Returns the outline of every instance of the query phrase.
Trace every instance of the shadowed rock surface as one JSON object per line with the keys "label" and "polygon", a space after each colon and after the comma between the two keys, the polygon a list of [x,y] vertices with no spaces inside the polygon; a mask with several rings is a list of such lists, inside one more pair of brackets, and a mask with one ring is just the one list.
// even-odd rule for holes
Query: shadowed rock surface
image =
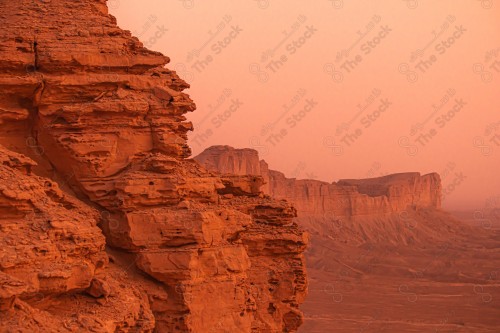
{"label": "shadowed rock surface", "polygon": [[51,1],[20,0],[0,2],[0,22],[3,27],[0,44],[0,332],[295,332],[302,323],[302,314],[298,307],[306,296],[307,283],[303,253],[308,239],[294,221],[297,212],[287,202],[275,200],[259,192],[264,181],[258,177],[231,175],[219,177],[188,158],[187,132],[193,128],[183,115],[197,108],[189,96],[181,91],[190,86],[165,66],[170,60],[162,54],[145,49],[139,40],[117,26],[115,18],[108,14],[105,0]]}

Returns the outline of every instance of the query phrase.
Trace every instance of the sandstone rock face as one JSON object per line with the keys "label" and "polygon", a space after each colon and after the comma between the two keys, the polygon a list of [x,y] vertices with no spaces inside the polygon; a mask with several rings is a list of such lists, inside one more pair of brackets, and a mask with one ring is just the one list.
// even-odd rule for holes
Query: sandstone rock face
{"label": "sandstone rock face", "polygon": [[295,204],[298,210],[306,215],[322,215],[326,214],[347,217],[399,212],[411,207],[415,208],[420,207],[440,207],[440,197],[441,189],[439,174],[430,174],[422,176],[418,173],[407,173],[391,175],[372,179],[354,180],[341,180],[332,184],[320,181],[288,179],[280,172],[270,171],[270,192],[272,196],[289,200]]}
{"label": "sandstone rock face", "polygon": [[213,146],[208,148],[194,158],[197,161],[209,170],[223,174],[248,175],[259,175],[264,179],[264,184],[262,187],[262,191],[266,194],[270,194],[269,172],[267,163],[263,160],[259,161],[259,156],[257,151],[249,148],[235,149],[233,147],[227,146]]}
{"label": "sandstone rock face", "polygon": [[332,183],[315,180],[301,180],[286,178],[284,174],[278,171],[269,170],[267,163],[259,159],[257,151],[250,149],[237,149],[227,146],[215,146],[209,148],[194,158],[210,170],[222,173],[233,173],[241,175],[248,175],[261,176],[267,184],[265,192],[273,197],[287,200],[293,203],[299,212],[301,217],[312,216],[325,216],[352,217],[402,212],[408,208],[429,207],[440,208],[441,202],[441,185],[439,175],[435,173],[424,175],[417,173],[406,173],[390,175],[377,178],[357,180],[342,180]]}
{"label": "sandstone rock face", "polygon": [[225,145],[227,146],[213,146],[208,148],[202,153],[195,157],[196,160],[210,170],[219,172],[223,174],[248,175],[263,175],[263,171],[262,171],[258,153],[256,150],[248,148],[238,149]]}
{"label": "sandstone rock face", "polygon": [[[440,180],[437,174],[404,173],[363,180],[341,180],[334,183],[286,178],[281,172],[270,170],[264,161],[259,161],[256,151],[220,146],[209,148],[194,159],[213,171],[219,171],[225,179],[227,171],[237,173],[241,176],[268,181],[268,193],[278,198],[285,198],[292,202],[298,213],[296,220],[299,225],[309,231],[310,241],[306,254],[310,288],[308,296],[302,306],[305,321],[298,332],[424,332],[437,327],[444,332],[497,332],[499,327],[498,305],[494,300],[499,298],[498,281],[498,265],[500,261],[500,231],[493,227],[496,215],[478,211],[470,213],[470,222],[465,224],[440,209]],[[478,287],[488,292],[483,299],[477,295]],[[479,222],[476,213],[484,214]]]}
{"label": "sandstone rock face", "polygon": [[26,174],[34,163],[16,154],[10,154],[0,145],[0,159],[5,161],[0,166],[1,183],[0,188],[0,195],[2,243],[2,255],[0,263],[2,272],[25,282],[28,287],[27,292],[36,293],[61,293],[88,287],[97,267],[102,267],[107,259],[104,250],[105,240],[97,225],[97,215],[95,211],[61,192],[57,184],[49,180]]}
{"label": "sandstone rock face", "polygon": [[[137,330],[152,331],[154,324],[154,319],[144,292],[135,288],[132,282],[126,289],[104,268],[108,263],[108,258],[105,252],[105,239],[101,231],[97,226],[99,219],[98,211],[84,204],[75,198],[64,193],[55,181],[31,174],[31,168],[37,163],[24,156],[9,151],[0,145],[0,332],[20,331],[24,332],[51,331],[93,330],[98,332],[119,331],[125,332]],[[96,276],[106,276],[112,288],[112,299],[107,307],[103,309],[99,304],[86,302],[84,297],[78,295],[90,286]],[[57,303],[66,301],[65,313],[57,309]],[[78,306],[79,301],[87,303],[85,307]],[[123,306],[124,302],[131,303],[130,307]],[[79,317],[72,316],[79,312]],[[111,312],[109,305],[114,307]]]}
{"label": "sandstone rock face", "polygon": [[194,158],[210,170],[221,173],[224,179],[226,171],[248,177],[260,177],[265,183],[264,188],[266,193],[277,199],[284,199],[292,203],[298,212],[297,222],[313,236],[319,236],[360,245],[369,241],[398,244],[402,243],[407,244],[415,241],[415,232],[422,233],[420,239],[433,239],[432,230],[415,230],[401,226],[411,226],[415,223],[412,214],[421,209],[439,209],[441,205],[441,185],[439,175],[434,173],[426,175],[415,173],[404,173],[369,179],[355,180],[341,180],[332,183],[316,180],[288,178],[281,172],[269,169],[267,163],[259,158],[257,151],[250,149],[237,149],[227,146],[212,146]]}
{"label": "sandstone rock face", "polygon": [[264,178],[233,174],[220,177],[188,159],[187,131],[193,128],[183,114],[195,110],[195,104],[182,90],[190,86],[164,66],[170,60],[161,54],[145,49],[139,40],[117,27],[115,18],[107,14],[106,0],[56,1],[23,1],[0,3],[0,21],[3,27],[0,45],[0,185],[1,258],[0,265],[0,331],[191,332],[295,332],[302,322],[302,314],[298,307],[306,295],[307,285],[303,253],[308,239],[293,220],[297,213],[287,202],[275,200],[260,193]]}

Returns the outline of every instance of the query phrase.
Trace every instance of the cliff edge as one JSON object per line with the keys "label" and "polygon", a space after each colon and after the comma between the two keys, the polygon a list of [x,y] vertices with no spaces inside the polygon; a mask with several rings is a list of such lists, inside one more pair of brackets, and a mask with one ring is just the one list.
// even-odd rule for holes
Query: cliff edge
{"label": "cliff edge", "polygon": [[261,196],[255,177],[235,176],[221,178],[188,158],[187,132],[193,128],[184,115],[197,107],[183,90],[190,86],[165,66],[170,60],[162,54],[145,49],[139,40],[117,26],[116,19],[108,13],[105,0],[51,1],[20,0],[0,2],[0,22],[3,27],[0,45],[0,73],[0,331],[177,332],[295,332],[302,322],[302,314],[298,307],[306,295],[307,285],[303,252],[308,240],[294,221],[297,212],[288,203]]}
{"label": "cliff edge", "polygon": [[355,217],[367,215],[376,215],[402,212],[408,209],[429,208],[439,209],[441,205],[441,183],[439,175],[435,173],[425,175],[415,172],[395,174],[381,177],[366,179],[346,179],[330,183],[317,180],[288,178],[281,172],[269,169],[268,164],[263,160],[259,160],[258,152],[250,148],[236,149],[229,146],[214,146],[208,148],[194,158],[208,169],[222,174],[255,175],[261,176],[265,183],[262,190],[270,196],[292,202],[299,212],[299,217],[314,216],[320,216]]}

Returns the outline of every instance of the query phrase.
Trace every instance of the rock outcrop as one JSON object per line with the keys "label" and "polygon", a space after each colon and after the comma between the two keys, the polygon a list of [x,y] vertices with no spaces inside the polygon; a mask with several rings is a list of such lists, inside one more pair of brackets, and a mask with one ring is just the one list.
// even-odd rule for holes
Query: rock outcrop
{"label": "rock outcrop", "polygon": [[139,40],[117,27],[115,18],[108,14],[105,0],[53,1],[22,1],[0,3],[0,21],[4,27],[0,43],[0,202],[1,259],[0,264],[0,331],[191,332],[295,332],[302,322],[302,315],[298,307],[306,295],[307,285],[303,253],[308,239],[295,222],[296,211],[286,201],[278,201],[262,194],[260,188],[265,181],[260,177],[233,175],[218,176],[188,158],[187,132],[193,128],[183,115],[195,109],[195,104],[183,90],[190,86],[165,66],[170,60],[162,54],[145,49]]}
{"label": "rock outcrop", "polygon": [[[86,330],[99,332],[112,331],[153,331],[154,319],[145,293],[135,287],[135,283],[123,284],[125,278],[114,279],[111,268],[106,271],[108,257],[105,251],[105,239],[98,226],[100,213],[70,195],[64,193],[54,181],[30,173],[36,163],[22,155],[8,151],[0,144],[0,332],[21,331],[25,332]],[[103,276],[112,290],[112,297],[104,308],[95,300],[86,300],[85,292]],[[57,309],[57,302],[65,302],[64,312]],[[83,301],[86,306],[77,306]]]}
{"label": "rock outcrop", "polygon": [[313,180],[302,180],[286,178],[283,173],[270,170],[264,161],[259,161],[257,152],[246,149],[236,149],[226,146],[214,146],[194,158],[211,170],[221,172],[224,179],[226,172],[260,178],[268,183],[268,193],[278,198],[285,198],[292,202],[298,213],[297,223],[310,232],[310,242],[306,254],[310,291],[302,307],[306,319],[299,332],[423,332],[434,326],[443,331],[497,332],[500,320],[497,314],[498,274],[500,232],[493,227],[494,216],[481,212],[469,213],[473,223],[464,224],[440,208],[440,180],[437,174],[404,173],[369,179],[345,180],[329,183]]}
{"label": "rock outcrop", "polygon": [[439,175],[435,173],[424,175],[417,173],[404,173],[375,178],[358,180],[350,179],[341,180],[331,183],[316,180],[288,178],[282,173],[278,171],[270,170],[265,160],[259,160],[258,151],[251,149],[237,149],[227,146],[212,146],[194,158],[208,169],[222,173],[261,176],[266,184],[264,188],[266,194],[292,202],[299,212],[301,217],[308,216],[352,217],[368,215],[377,215],[387,213],[397,213],[410,208],[415,209],[424,207],[441,208],[441,184]]}
{"label": "rock outcrop", "polygon": [[[412,214],[421,209],[439,209],[441,204],[441,185],[439,175],[435,173],[424,175],[417,173],[404,173],[375,178],[358,180],[348,179],[330,183],[317,180],[288,178],[281,172],[269,169],[268,165],[264,160],[260,160],[257,151],[250,149],[236,149],[229,146],[212,146],[194,158],[208,169],[221,174],[223,178],[232,173],[242,176],[262,178],[265,183],[263,187],[265,193],[273,197],[291,202],[298,212],[297,222],[312,235],[360,245],[369,241],[388,243],[402,243],[407,244],[418,239],[433,239],[433,231],[425,228],[416,230],[410,227],[417,223]],[[421,236],[416,238],[415,233]]]}

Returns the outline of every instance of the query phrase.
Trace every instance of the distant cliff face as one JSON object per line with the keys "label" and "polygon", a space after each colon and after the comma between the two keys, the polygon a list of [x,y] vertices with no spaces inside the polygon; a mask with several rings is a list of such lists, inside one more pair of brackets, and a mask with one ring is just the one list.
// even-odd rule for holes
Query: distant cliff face
{"label": "distant cliff face", "polygon": [[357,180],[343,180],[333,183],[314,180],[301,180],[286,178],[283,173],[269,169],[267,163],[259,160],[257,151],[250,149],[237,149],[227,146],[215,146],[209,148],[194,158],[209,169],[223,173],[250,174],[262,176],[265,182],[264,192],[276,198],[285,199],[293,203],[301,216],[324,216],[353,217],[373,214],[396,213],[401,212],[409,208],[414,209],[427,207],[440,208],[441,186],[439,174],[434,173],[422,176],[418,173],[407,173],[397,174],[376,178]]}
{"label": "distant cliff face", "polygon": [[[190,86],[164,66],[170,60],[162,54],[145,49],[139,40],[117,27],[115,18],[107,14],[106,0],[58,1],[21,0],[0,2],[0,22],[4,28],[0,48],[0,245],[0,331],[7,331],[80,331],[117,332],[295,332],[302,322],[302,315],[298,307],[305,297],[307,286],[303,253],[308,239],[293,221],[297,213],[289,204],[260,195],[261,180],[255,177],[232,175],[219,176],[209,172],[194,161],[184,159],[190,155],[186,133],[193,128],[184,113],[195,110],[195,104],[182,90]],[[241,167],[246,172],[259,172]]]}
{"label": "distant cliff face", "polygon": [[197,161],[209,170],[225,174],[248,175],[258,175],[264,178],[264,184],[262,187],[262,191],[266,194],[270,194],[269,172],[267,163],[264,161],[259,161],[259,156],[256,150],[248,148],[238,149],[228,146],[212,146],[194,158]]}
{"label": "distant cliff face", "polygon": [[[450,332],[460,330],[494,332],[498,330],[500,320],[493,301],[498,280],[494,278],[498,273],[500,233],[489,225],[488,227],[465,224],[440,209],[440,180],[437,174],[404,173],[369,179],[346,180],[330,183],[314,180],[301,180],[286,178],[283,173],[269,169],[264,161],[259,161],[256,151],[220,146],[209,148],[194,158],[214,171],[239,173],[243,177],[252,169],[254,179],[268,182],[268,194],[289,200],[297,210],[296,222],[310,233],[310,242],[306,255],[310,281],[309,295],[302,306],[306,319],[300,332],[403,332],[426,331],[430,325]],[[444,324],[441,316],[428,309],[450,309],[461,315]],[[480,299],[472,290],[474,285],[480,285],[488,291],[489,300]],[[449,295],[463,295],[463,302]],[[433,296],[428,297],[430,289]]]}
{"label": "distant cliff face", "polygon": [[431,174],[422,176],[418,173],[408,173],[391,175],[377,178],[360,180],[341,180],[335,183],[329,183],[313,180],[305,180],[287,179],[281,172],[269,171],[269,178],[270,193],[273,197],[286,199],[295,204],[296,208],[304,215],[318,215],[331,214],[337,216],[358,216],[374,214],[393,213],[401,212],[408,208],[431,207],[440,208],[440,180],[438,174]]}

